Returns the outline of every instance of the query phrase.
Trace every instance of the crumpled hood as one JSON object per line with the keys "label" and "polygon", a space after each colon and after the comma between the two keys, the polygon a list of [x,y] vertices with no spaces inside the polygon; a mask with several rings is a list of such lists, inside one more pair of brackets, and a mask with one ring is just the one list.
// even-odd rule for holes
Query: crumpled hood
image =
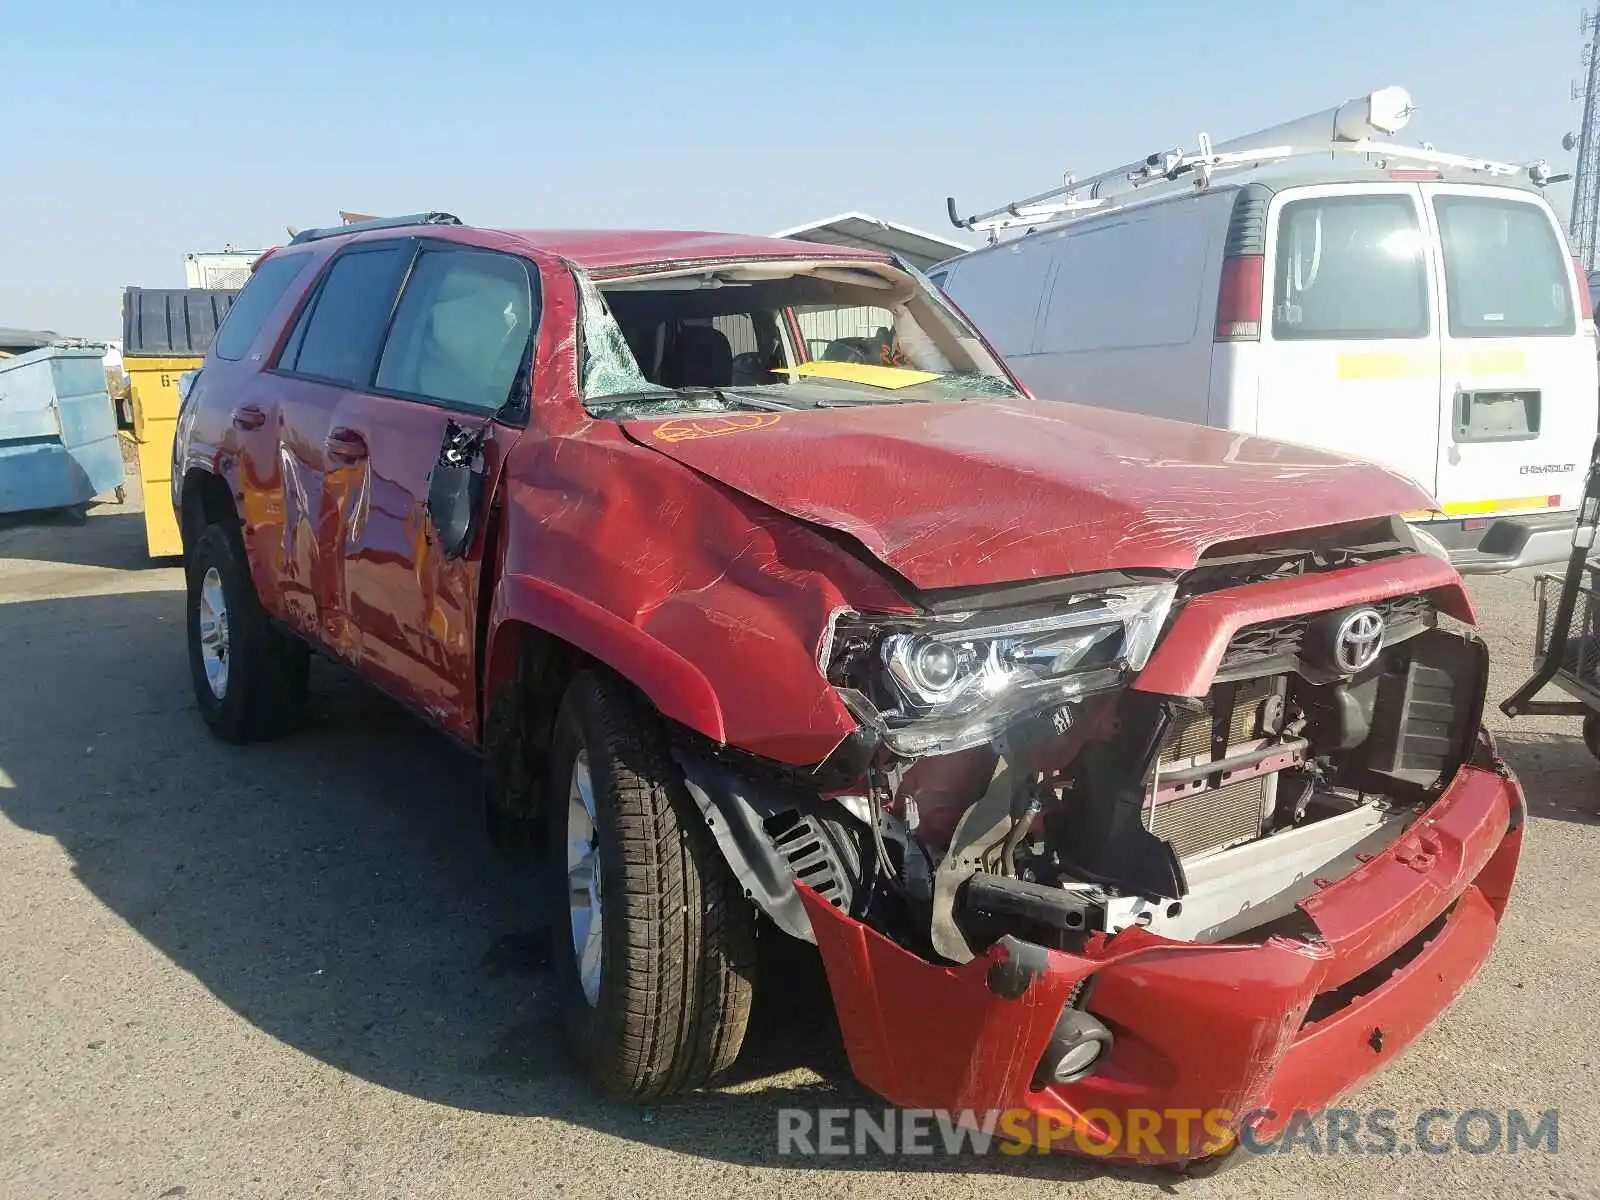
{"label": "crumpled hood", "polygon": [[787,514],[847,533],[921,590],[973,586],[1115,569],[1189,569],[1207,548],[1217,543],[1426,509],[1432,499],[1414,483],[1383,467],[1298,445],[1181,423],[1056,402],[1009,400],[938,404],[892,403],[836,409],[688,416],[624,424],[630,438]]}

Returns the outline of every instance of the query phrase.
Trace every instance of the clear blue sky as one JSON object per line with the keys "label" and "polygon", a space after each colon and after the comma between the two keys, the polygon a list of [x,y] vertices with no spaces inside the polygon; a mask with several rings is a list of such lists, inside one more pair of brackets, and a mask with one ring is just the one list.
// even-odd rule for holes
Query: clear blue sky
{"label": "clear blue sky", "polygon": [[191,5],[151,0],[31,0],[7,12],[0,40],[0,323],[103,338],[119,336],[122,286],[181,286],[185,251],[281,242],[285,226],[334,223],[339,208],[387,214],[439,207],[481,224],[696,227],[762,232],[855,208],[944,233],[943,197],[952,191],[969,211],[1047,187],[1068,166],[1085,173],[1208,133],[1224,138],[1310,112],[1387,83],[1408,86],[1420,110],[1404,135],[1461,152],[1569,164],[1558,142],[1581,116],[1568,91],[1579,70],[1578,0],[1244,3],[931,2],[669,3],[488,3],[483,0],[286,0],[259,14],[220,0]]}

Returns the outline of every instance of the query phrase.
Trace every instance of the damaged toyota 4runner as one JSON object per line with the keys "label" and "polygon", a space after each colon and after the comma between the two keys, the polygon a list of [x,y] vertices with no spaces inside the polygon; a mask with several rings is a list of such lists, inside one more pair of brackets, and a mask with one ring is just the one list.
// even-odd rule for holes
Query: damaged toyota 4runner
{"label": "damaged toyota 4runner", "polygon": [[[884,254],[710,233],[491,232],[432,215],[303,233],[259,262],[181,407],[172,489],[185,540],[191,669],[201,715],[226,740],[269,737],[294,723],[313,650],[345,664],[484,757],[490,831],[504,846],[548,855],[565,1018],[589,1076],[610,1095],[650,1098],[712,1082],[735,1058],[746,1030],[758,928],[817,944],[854,1073],[889,1102],[926,1108],[1087,1112],[1257,1110],[1255,1136],[1271,1137],[1296,1109],[1317,1109],[1395,1055],[1438,1015],[1488,955],[1511,888],[1525,820],[1522,794],[1480,724],[1488,666],[1468,596],[1442,550],[1397,516],[1430,505],[1415,485],[1379,467],[1265,439],[1029,398],[978,332],[912,268]],[[1111,1158],[1197,1158],[1200,1151],[1132,1145],[1105,1145]]]}

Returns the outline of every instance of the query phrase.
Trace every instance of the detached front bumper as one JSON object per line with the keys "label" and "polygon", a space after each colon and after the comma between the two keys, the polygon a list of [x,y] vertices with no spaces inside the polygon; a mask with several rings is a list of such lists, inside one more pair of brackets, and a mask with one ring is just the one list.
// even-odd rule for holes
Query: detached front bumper
{"label": "detached front bumper", "polygon": [[[1203,1157],[1248,1119],[1255,1138],[1272,1138],[1299,1111],[1318,1111],[1396,1055],[1452,1001],[1488,956],[1512,886],[1522,838],[1524,799],[1516,780],[1494,759],[1494,767],[1462,767],[1448,789],[1392,846],[1301,903],[1292,921],[1254,943],[1179,944],[1137,928],[1093,941],[1081,956],[1004,938],[974,962],[953,968],[924,961],[801,888],[829,979],[853,1071],[864,1085],[901,1107],[1005,1113],[1000,1128],[1055,1126],[1082,1132],[1054,1142],[1115,1161],[1176,1162]],[[1076,1084],[1034,1087],[1034,1074],[1061,1013],[1080,984],[1093,978],[1085,1007],[1114,1031],[1115,1048],[1096,1072]]]}

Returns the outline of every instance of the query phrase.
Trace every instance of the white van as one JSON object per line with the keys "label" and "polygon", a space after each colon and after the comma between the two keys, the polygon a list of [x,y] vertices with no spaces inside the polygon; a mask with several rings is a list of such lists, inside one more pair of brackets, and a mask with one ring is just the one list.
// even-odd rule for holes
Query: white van
{"label": "white van", "polygon": [[1540,189],[1551,178],[1543,164],[1520,167],[1377,143],[1372,134],[1393,132],[1411,112],[1403,89],[1386,89],[1319,114],[1191,155],[1173,151],[962,221],[963,228],[1029,231],[933,267],[928,275],[974,320],[1036,396],[1152,414],[1303,443],[1373,459],[1413,477],[1436,497],[1436,512],[1415,515],[1464,571],[1493,572],[1566,560],[1600,408],[1594,324],[1586,282]]}

